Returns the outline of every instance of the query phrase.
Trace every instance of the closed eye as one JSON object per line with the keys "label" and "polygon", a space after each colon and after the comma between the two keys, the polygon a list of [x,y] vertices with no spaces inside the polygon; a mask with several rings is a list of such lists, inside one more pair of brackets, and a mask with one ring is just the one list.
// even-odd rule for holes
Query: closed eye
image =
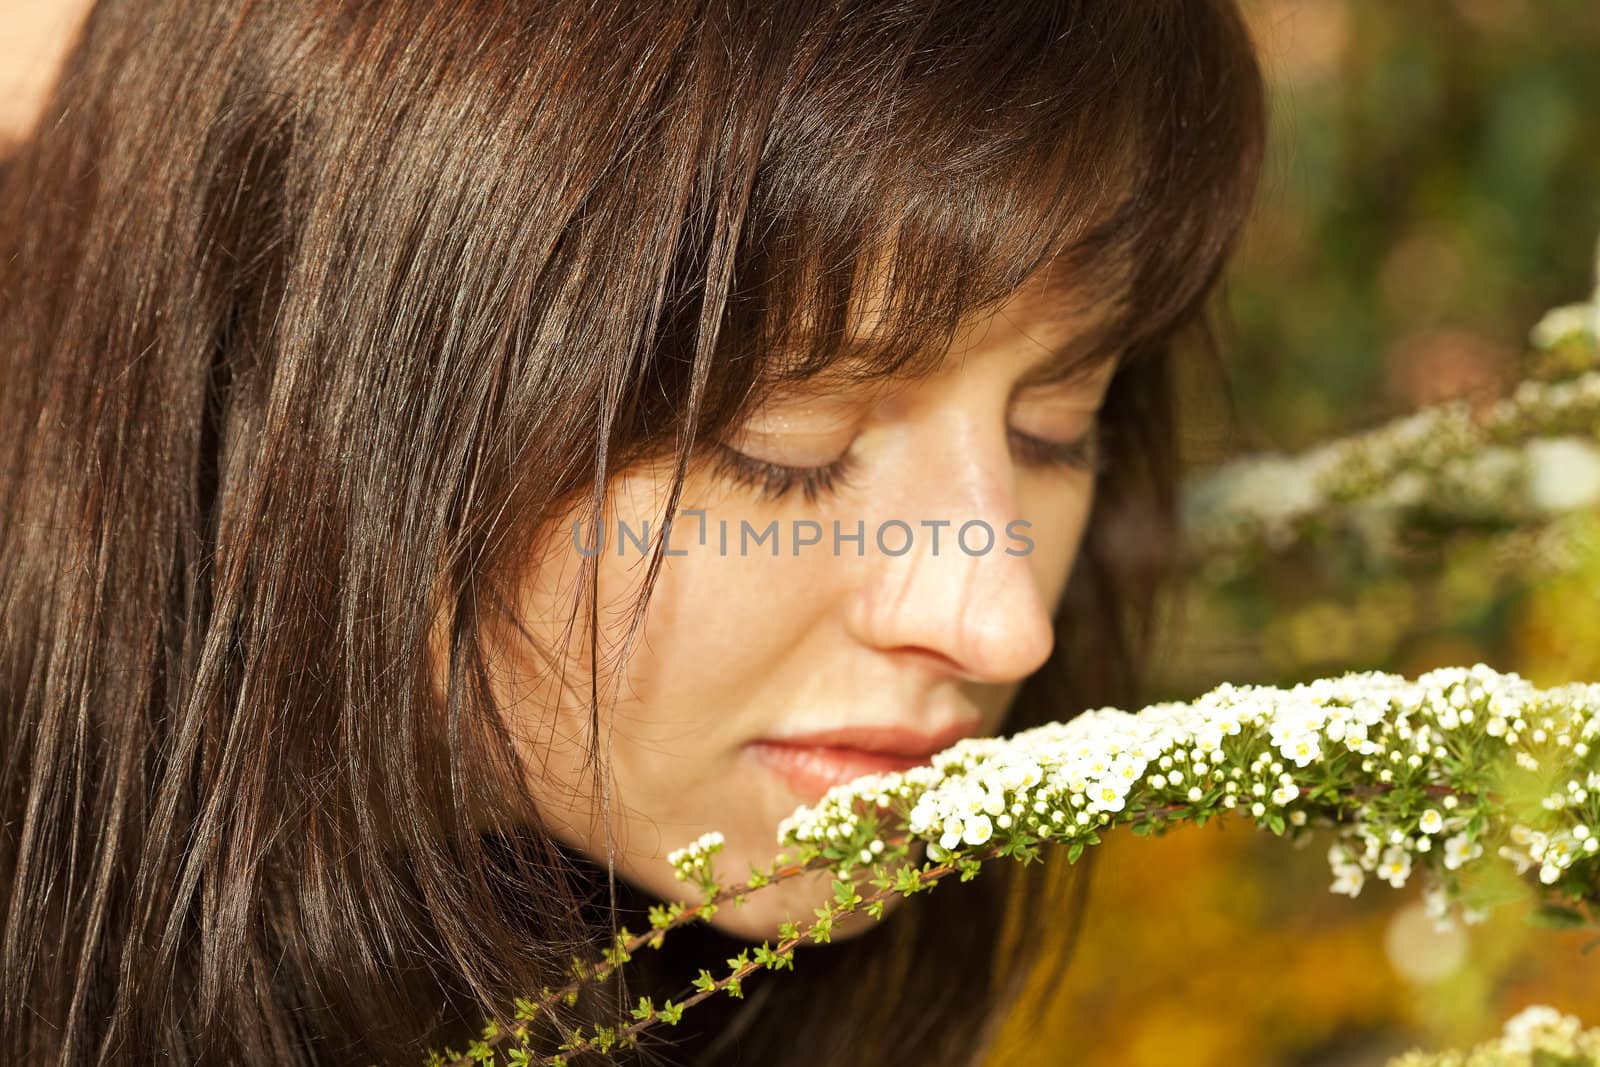
{"label": "closed eye", "polygon": [[[850,484],[858,462],[850,450],[830,463],[810,467],[785,465],[755,458],[717,440],[714,444],[713,458],[715,473],[732,483],[753,490],[762,500],[779,501],[798,490],[813,505],[820,497],[832,495]],[[1024,464],[1037,468],[1077,471],[1097,475],[1107,470],[1108,462],[1098,422],[1089,432],[1069,442],[1053,442],[1014,430],[1008,431],[1009,443]]]}
{"label": "closed eye", "polygon": [[819,496],[831,495],[847,483],[855,465],[854,453],[848,451],[838,459],[822,466],[810,467],[788,466],[754,458],[719,441],[715,445],[714,460],[716,472],[734,484],[754,490],[760,499],[776,501],[788,496],[797,489],[803,493],[808,503],[815,503]]}
{"label": "closed eye", "polygon": [[1074,470],[1099,475],[1107,469],[1108,459],[1099,422],[1087,433],[1069,442],[1052,442],[1013,430],[1008,434],[1012,446],[1024,462],[1037,467]]}

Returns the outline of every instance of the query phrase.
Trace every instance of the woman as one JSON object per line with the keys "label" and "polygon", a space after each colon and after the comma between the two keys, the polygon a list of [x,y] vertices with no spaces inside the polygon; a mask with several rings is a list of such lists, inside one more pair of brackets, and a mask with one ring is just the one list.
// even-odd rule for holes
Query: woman
{"label": "woman", "polygon": [[[0,1035],[19,1063],[407,1063],[562,976],[654,900],[694,900],[665,855],[710,829],[725,833],[724,874],[772,860],[778,820],[831,781],[951,742],[1135,699],[1151,600],[1174,548],[1169,351],[1201,315],[1249,202],[1262,150],[1261,82],[1240,18],[1227,1],[598,3],[99,0],[32,135],[6,163],[0,193],[3,482]],[[987,871],[801,951],[795,972],[690,1010],[670,1056],[762,1063],[960,1063],[980,1053],[1042,947],[1070,925],[1061,863]],[[826,878],[790,881],[669,940],[571,1009],[568,1022],[615,1020],[637,994],[664,994],[830,896]],[[797,734],[851,726],[884,730],[820,738],[850,750],[796,747]]]}

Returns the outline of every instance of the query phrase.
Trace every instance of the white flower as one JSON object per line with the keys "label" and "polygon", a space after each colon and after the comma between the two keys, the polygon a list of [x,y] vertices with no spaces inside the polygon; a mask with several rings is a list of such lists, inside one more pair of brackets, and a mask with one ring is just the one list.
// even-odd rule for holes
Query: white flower
{"label": "white flower", "polygon": [[1535,347],[1546,350],[1554,348],[1568,338],[1582,338],[1594,332],[1597,312],[1595,305],[1585,304],[1564,305],[1547,310],[1530,332],[1529,339]]}
{"label": "white flower", "polygon": [[1430,808],[1425,810],[1419,820],[1418,827],[1422,833],[1431,835],[1438,833],[1443,827],[1443,817],[1437,810]]}
{"label": "white flower", "polygon": [[1359,895],[1365,880],[1365,874],[1359,866],[1351,864],[1335,867],[1335,879],[1330,890],[1335,893],[1345,894],[1353,898]]}
{"label": "white flower", "polygon": [[1125,804],[1126,788],[1120,788],[1110,779],[1095,786],[1091,792],[1090,809],[1094,811],[1115,812],[1121,811]]}
{"label": "white flower", "polygon": [[1385,850],[1376,874],[1395,888],[1404,887],[1412,867],[1412,858],[1409,852],[1398,846],[1392,846]]}
{"label": "white flower", "polygon": [[1446,839],[1444,843],[1444,865],[1447,869],[1456,870],[1468,862],[1482,855],[1483,849],[1481,844],[1470,839],[1468,833],[1460,832]]}
{"label": "white flower", "polygon": [[1564,1015],[1553,1008],[1545,1005],[1533,1005],[1520,1012],[1504,1024],[1501,1048],[1506,1052],[1529,1056],[1548,1046],[1559,1047],[1562,1043],[1570,1044],[1581,1033],[1581,1023],[1576,1017]]}
{"label": "white flower", "polygon": [[1528,468],[1527,490],[1531,503],[1541,511],[1553,513],[1566,512],[1587,508],[1600,501],[1600,450],[1590,439],[1574,437],[1531,440],[1524,449]]}

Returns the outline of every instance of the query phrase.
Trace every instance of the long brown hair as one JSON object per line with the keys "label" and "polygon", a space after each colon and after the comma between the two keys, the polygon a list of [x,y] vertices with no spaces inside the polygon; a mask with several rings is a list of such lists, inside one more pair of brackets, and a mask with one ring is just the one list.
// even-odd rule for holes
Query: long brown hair
{"label": "long brown hair", "polygon": [[[1202,313],[1254,191],[1263,138],[1260,73],[1230,0],[923,0],[654,0],[553,3],[507,0],[98,0],[34,131],[0,173],[0,1052],[18,1063],[405,1063],[563,975],[569,957],[609,943],[630,891],[546,835],[489,695],[481,627],[504,617],[507,582],[537,531],[577,501],[596,507],[615,472],[644,456],[675,456],[680,480],[694,444],[729,427],[763,387],[833,365],[869,263],[892,266],[871,374],[917,373],[965,323],[1045,268],[1063,280],[1058,298],[1111,313],[1061,367],[1121,355],[1103,416],[1112,456],[1058,622],[1057,650],[1017,698],[1010,727],[1136,699],[1152,601],[1175,548],[1170,351]],[[813,949],[707,1034],[707,1063],[964,1063],[981,1049],[1065,916],[1066,864],[993,864],[975,881],[918,897],[858,939]],[[631,992],[680,979],[720,935],[682,931],[680,954],[640,963]],[[621,987],[573,1007],[572,1020],[615,1019]],[[428,658],[434,632],[448,634],[447,664]]]}

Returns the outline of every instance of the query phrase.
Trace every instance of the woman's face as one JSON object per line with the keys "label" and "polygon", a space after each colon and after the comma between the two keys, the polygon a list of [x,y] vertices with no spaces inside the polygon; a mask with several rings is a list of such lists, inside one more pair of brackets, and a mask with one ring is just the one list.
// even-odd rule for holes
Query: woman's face
{"label": "woman's face", "polygon": [[[565,634],[585,558],[597,546],[595,525],[564,522],[540,543],[515,605],[528,636],[501,637],[491,649],[492,680],[552,833],[604,865],[609,817],[618,874],[661,899],[699,903],[699,889],[676,879],[666,855],[712,829],[726,837],[715,868],[726,885],[775,859],[779,820],[819,796],[828,772],[861,773],[870,756],[832,765],[798,749],[761,745],[763,740],[851,726],[908,730],[936,751],[960,736],[998,733],[1021,682],[1044,663],[1053,645],[1052,619],[1080,544],[1095,484],[1085,447],[1115,365],[1107,363],[1075,383],[1028,387],[1026,378],[1074,332],[1027,290],[957,337],[935,377],[830,391],[821,382],[776,398],[722,442],[757,463],[824,469],[848,456],[834,481],[800,473],[788,493],[770,476],[740,479],[709,459],[690,469],[646,620],[625,663],[620,659],[629,613],[649,558],[648,543],[666,519],[667,465],[628,471],[613,483],[599,565],[599,744],[610,751],[612,798],[598,804],[589,751],[589,663],[587,609]],[[786,881],[719,910],[712,923],[727,933],[757,941],[775,938],[785,918],[808,924],[832,890],[826,871]],[[836,926],[835,937],[851,937],[874,920],[859,914]],[[527,642],[530,636],[565,660],[553,665]],[[904,738],[851,741],[913,750]]]}

